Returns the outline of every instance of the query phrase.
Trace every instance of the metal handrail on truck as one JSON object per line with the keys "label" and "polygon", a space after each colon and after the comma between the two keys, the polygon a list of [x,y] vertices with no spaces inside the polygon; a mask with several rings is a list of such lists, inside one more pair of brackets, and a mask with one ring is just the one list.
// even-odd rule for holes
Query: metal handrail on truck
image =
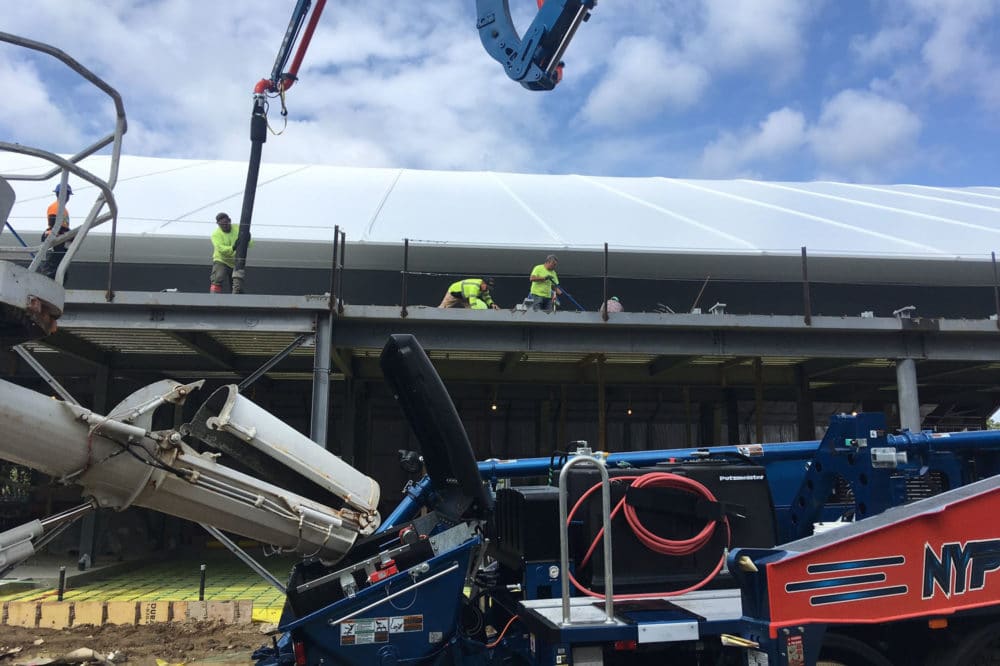
{"label": "metal handrail on truck", "polygon": [[602,460],[587,453],[579,454],[564,465],[559,476],[559,501],[560,575],[562,598],[562,626],[572,625],[570,602],[568,519],[568,493],[567,484],[568,472],[572,467],[584,464],[594,464],[601,474],[605,601],[605,624],[614,624],[613,581],[611,528],[611,506],[609,474]]}

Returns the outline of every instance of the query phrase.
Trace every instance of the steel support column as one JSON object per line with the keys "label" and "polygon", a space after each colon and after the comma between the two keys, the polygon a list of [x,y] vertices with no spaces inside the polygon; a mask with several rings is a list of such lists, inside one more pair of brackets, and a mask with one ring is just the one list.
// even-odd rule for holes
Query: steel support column
{"label": "steel support column", "polygon": [[330,377],[332,346],[332,317],[327,313],[316,315],[316,332],[314,358],[310,430],[310,438],[325,448],[328,446],[328,422],[330,398]]}
{"label": "steel support column", "polygon": [[921,425],[920,410],[915,363],[913,358],[897,359],[896,368],[900,422],[900,427],[919,433]]}

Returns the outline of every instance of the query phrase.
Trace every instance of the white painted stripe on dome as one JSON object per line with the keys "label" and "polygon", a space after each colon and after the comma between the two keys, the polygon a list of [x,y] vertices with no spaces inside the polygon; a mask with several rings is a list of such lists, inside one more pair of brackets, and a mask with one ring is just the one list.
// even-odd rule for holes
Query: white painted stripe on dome
{"label": "white painted stripe on dome", "polygon": [[[775,210],[851,231],[919,249],[930,254],[937,255],[945,254],[938,249],[921,243],[903,239],[842,222],[826,217],[811,214],[741,196],[715,190],[686,181],[671,179],[664,179],[695,189],[720,196],[738,200],[742,202]],[[756,185],[767,185],[759,181],[751,181]]]}
{"label": "white painted stripe on dome", "polygon": [[[980,192],[970,188],[946,188],[914,184],[899,186],[903,191],[907,191],[902,188],[910,188],[934,191],[940,196],[944,194],[957,194],[967,196],[983,198],[1000,201],[1000,188],[997,188],[995,193]],[[990,188],[981,188],[984,189],[992,189]]]}
{"label": "white painted stripe on dome", "polygon": [[[962,221],[881,204],[842,197],[807,189],[797,188],[785,184],[757,181],[742,181],[746,182],[754,182],[754,185],[798,192],[811,196],[829,199],[850,205],[856,205],[912,216],[943,223],[992,233],[1000,233],[1000,229]],[[905,196],[905,194],[877,188],[866,188],[875,191]],[[977,208],[994,212],[1000,212],[999,210],[983,206],[974,206]],[[942,200],[930,197],[923,198],[940,202]],[[858,187],[852,184],[846,184],[852,187]],[[953,202],[957,204],[961,202]]]}
{"label": "white painted stripe on dome", "polygon": [[531,217],[541,226],[543,230],[551,236],[556,243],[565,246],[569,245],[561,235],[551,226],[505,183],[498,173],[492,172],[488,172],[501,188]]}
{"label": "white painted stripe on dome", "polygon": [[394,177],[385,190],[362,233],[361,240],[369,240],[376,224],[379,216],[385,204],[402,175],[405,169],[399,169]]}
{"label": "white painted stripe on dome", "polygon": [[[884,187],[851,183],[836,183],[838,185],[865,190],[893,194],[930,201],[934,201],[995,212],[1000,214],[1000,207],[989,206],[947,198],[940,196],[932,196],[919,194],[899,189],[892,189]],[[998,200],[998,206],[1000,206],[1000,196],[994,197],[990,195],[979,195]],[[936,191],[940,191],[940,188],[927,188]]]}
{"label": "white painted stripe on dome", "polygon": [[576,176],[595,185],[626,199],[712,234],[752,250],[759,249],[754,244],[744,239],[722,231],[711,226],[688,217],[630,194],[587,176]]}

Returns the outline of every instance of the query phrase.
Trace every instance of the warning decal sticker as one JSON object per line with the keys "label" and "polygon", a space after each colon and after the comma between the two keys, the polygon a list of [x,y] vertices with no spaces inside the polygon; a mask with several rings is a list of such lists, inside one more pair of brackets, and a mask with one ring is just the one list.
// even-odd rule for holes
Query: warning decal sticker
{"label": "warning decal sticker", "polygon": [[423,615],[408,615],[403,616],[357,619],[347,621],[340,623],[340,642],[342,646],[359,645],[367,645],[388,642],[390,634],[396,634],[414,632],[422,632],[424,627]]}

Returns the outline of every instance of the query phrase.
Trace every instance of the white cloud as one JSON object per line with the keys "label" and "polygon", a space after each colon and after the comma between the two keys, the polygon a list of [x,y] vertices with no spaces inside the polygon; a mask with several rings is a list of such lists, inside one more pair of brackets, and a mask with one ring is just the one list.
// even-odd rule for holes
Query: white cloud
{"label": "white cloud", "polygon": [[866,64],[888,62],[906,53],[919,44],[919,35],[914,26],[892,26],[879,31],[872,36],[859,36],[853,39],[850,45],[850,49],[853,55]]}
{"label": "white cloud", "polygon": [[730,177],[744,174],[748,166],[785,157],[801,148],[806,141],[805,117],[800,112],[787,108],[783,108],[769,114],[756,128],[739,133],[725,132],[717,139],[706,146],[700,160],[699,171],[706,176]]}
{"label": "white cloud", "polygon": [[892,67],[892,75],[886,80],[876,82],[878,89],[911,101],[931,95],[970,96],[992,110],[1000,107],[1000,92],[996,89],[1000,79],[1000,62],[995,45],[997,19],[1000,14],[1000,0],[907,0],[891,5],[893,11],[882,17],[885,25],[870,38],[860,37],[852,44],[852,51],[863,63],[882,62]]}
{"label": "white cloud", "polygon": [[[548,131],[548,122],[532,114],[543,100],[505,78],[501,67],[484,54],[474,27],[474,3],[449,0],[423,7],[419,12],[402,12],[393,4],[344,0],[328,7],[299,74],[301,80],[288,92],[289,127],[284,136],[270,138],[264,149],[265,160],[456,169],[491,167],[522,170],[533,162],[531,145]],[[250,91],[256,81],[269,75],[292,6],[257,0],[235,3],[205,3],[189,0],[112,4],[91,0],[70,3],[43,1],[5,12],[5,29],[58,45],[122,92],[130,125],[125,141],[125,152],[195,158],[246,159],[249,149]],[[32,107],[48,108],[46,96],[54,98],[68,122],[30,112],[29,117],[43,118],[45,127],[73,127],[93,111],[73,95],[56,93],[67,79],[58,75],[46,82],[22,76],[15,90],[29,82]],[[43,135],[62,144],[57,149],[73,152],[92,139],[46,130]],[[278,100],[271,100],[271,125],[281,126]],[[25,125],[22,121],[14,129],[23,138]]]}
{"label": "white cloud", "polygon": [[[906,161],[923,129],[912,109],[925,109],[926,136],[955,147],[948,155],[968,154],[962,142],[939,138],[971,119],[982,132],[992,132],[990,114],[967,102],[973,98],[1000,110],[1000,52],[991,40],[1000,0],[911,0],[867,3],[870,34],[850,40],[854,23],[838,23],[848,12],[831,0],[668,0],[600,3],[566,52],[566,79],[553,93],[530,93],[508,79],[480,46],[472,0],[442,0],[401,11],[396,3],[339,0],[328,5],[295,87],[288,93],[289,129],[265,145],[264,161],[423,168],[579,172],[632,175],[704,173],[718,175],[837,172],[853,178],[865,173],[878,177]],[[37,0],[5,6],[3,30],[52,43],[75,57],[122,92],[129,117],[126,153],[245,161],[249,150],[250,89],[270,69],[293,3],[254,0],[206,3],[196,0],[147,0],[135,3],[109,3],[105,0]],[[110,130],[108,103],[80,90],[62,67],[0,48],[0,81],[17,94],[0,113],[0,135],[9,140],[39,142],[63,153],[77,150]],[[522,30],[535,12],[535,2],[520,0],[511,7]],[[280,126],[277,101],[272,101],[271,122]],[[823,97],[843,88],[859,89],[831,97],[822,107]]]}
{"label": "white cloud", "polygon": [[710,79],[703,68],[683,60],[678,54],[668,52],[660,42],[650,37],[630,37],[620,40],[609,56],[610,65],[604,78],[594,87],[582,111],[583,118],[597,126],[624,127],[670,109],[681,109],[691,106],[700,99]]}
{"label": "white cloud", "polygon": [[950,87],[954,85],[956,76],[965,76],[971,73],[979,73],[990,66],[985,50],[984,40],[994,39],[992,31],[985,29],[991,17],[997,13],[998,3],[993,0],[911,0],[913,6],[921,17],[932,22],[932,34],[923,46],[923,57],[928,69],[930,81],[939,86]]}
{"label": "white cloud", "polygon": [[849,170],[853,168],[870,170],[889,166],[901,160],[912,159],[915,145],[923,125],[917,115],[901,103],[886,99],[868,91],[844,90],[826,102],[815,126],[809,130],[809,142],[821,165]]}
{"label": "white cloud", "polygon": [[704,149],[697,168],[701,174],[714,177],[740,177],[759,173],[760,168],[785,160],[798,161],[810,154],[817,160],[819,172],[830,174],[836,173],[840,179],[882,180],[901,165],[916,161],[916,147],[922,125],[920,119],[904,105],[868,91],[843,90],[825,103],[815,123],[809,124],[802,113],[786,107],[770,113],[757,127],[736,132],[723,132]]}
{"label": "white cloud", "polygon": [[702,62],[726,69],[756,67],[760,61],[768,61],[771,66],[757,74],[785,79],[797,70],[804,56],[805,47],[803,33],[806,23],[816,9],[816,4],[792,0],[704,0],[704,27],[700,34],[689,37],[689,49]]}
{"label": "white cloud", "polygon": [[35,66],[12,59],[0,59],[0,88],[12,92],[0,111],[0,134],[5,140],[34,146],[52,152],[58,152],[68,143],[82,143],[82,136],[74,121],[66,116],[58,101],[52,98],[42,83]]}

